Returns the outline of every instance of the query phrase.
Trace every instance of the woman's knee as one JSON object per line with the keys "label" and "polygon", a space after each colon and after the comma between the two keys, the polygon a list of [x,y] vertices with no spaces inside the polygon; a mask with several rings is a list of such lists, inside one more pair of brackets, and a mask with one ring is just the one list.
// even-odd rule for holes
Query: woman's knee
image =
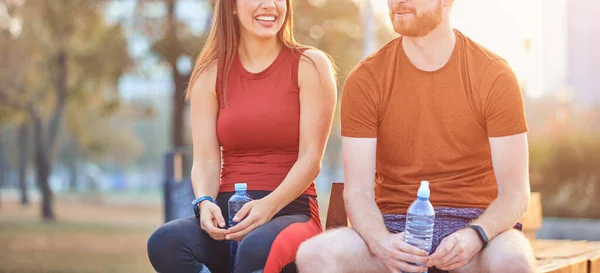
{"label": "woman's knee", "polygon": [[186,234],[183,230],[187,224],[185,219],[180,219],[169,222],[163,225],[154,231],[149,238],[147,244],[147,252],[149,260],[155,269],[160,272],[165,270],[159,270],[162,269],[167,268],[174,265],[172,263],[177,261],[177,257],[176,257],[182,248],[186,238],[181,238]]}
{"label": "woman's knee", "polygon": [[259,236],[252,236],[252,233],[238,243],[236,258],[236,272],[253,272],[257,270],[263,269],[265,265],[269,255],[271,248],[270,242],[266,241]]}
{"label": "woman's knee", "polygon": [[171,230],[168,225],[163,225],[153,232],[149,238],[147,244],[147,249],[148,257],[151,263],[154,267],[156,269],[162,268],[162,264],[166,262],[170,253],[176,248],[178,244],[176,236]]}

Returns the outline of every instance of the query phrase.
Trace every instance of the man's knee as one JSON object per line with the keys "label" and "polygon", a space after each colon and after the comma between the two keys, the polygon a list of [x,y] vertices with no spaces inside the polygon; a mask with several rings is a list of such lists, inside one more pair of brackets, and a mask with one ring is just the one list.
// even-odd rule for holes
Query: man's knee
{"label": "man's knee", "polygon": [[310,272],[314,268],[322,268],[327,266],[327,262],[331,260],[325,258],[329,253],[322,248],[327,246],[325,239],[322,235],[318,235],[302,243],[299,247],[296,256],[296,263],[300,272]]}
{"label": "man's knee", "polygon": [[522,234],[515,230],[510,230],[498,236],[495,240],[503,240],[498,244],[490,249],[486,256],[485,271],[493,273],[500,272],[531,273],[535,272],[535,259],[530,245],[526,238]]}
{"label": "man's knee", "polygon": [[488,264],[485,272],[496,273],[504,272],[525,273],[535,273],[535,262],[527,257],[523,255],[514,255],[506,255],[500,259],[500,256],[496,263],[492,263]]}
{"label": "man's knee", "polygon": [[317,269],[323,272],[332,272],[336,269],[340,254],[343,252],[337,247],[335,242],[344,231],[345,230],[332,230],[316,236],[302,243],[299,248],[296,257],[296,263],[301,273],[304,272],[313,272]]}

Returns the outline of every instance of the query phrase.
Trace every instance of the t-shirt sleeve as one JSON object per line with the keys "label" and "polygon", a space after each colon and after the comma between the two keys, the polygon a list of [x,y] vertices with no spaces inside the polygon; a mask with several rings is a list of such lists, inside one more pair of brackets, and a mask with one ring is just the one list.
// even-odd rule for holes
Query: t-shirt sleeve
{"label": "t-shirt sleeve", "polygon": [[366,67],[360,65],[349,74],[343,88],[340,110],[341,120],[341,134],[346,137],[367,138],[376,138],[379,123],[377,83],[370,72]]}
{"label": "t-shirt sleeve", "polygon": [[521,90],[519,83],[514,73],[507,62],[503,60],[495,60],[487,69],[481,85],[482,90],[487,90],[484,97],[483,109],[488,137],[502,137],[527,132],[528,128],[526,120],[523,96]]}

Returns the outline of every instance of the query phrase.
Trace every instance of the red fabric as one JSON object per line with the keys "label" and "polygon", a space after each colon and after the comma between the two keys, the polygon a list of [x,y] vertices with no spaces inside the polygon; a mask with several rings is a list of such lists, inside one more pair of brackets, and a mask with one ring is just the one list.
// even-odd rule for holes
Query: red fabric
{"label": "red fabric", "polygon": [[271,249],[264,268],[264,273],[278,273],[287,265],[295,261],[295,257],[298,249],[301,243],[321,233],[322,231],[322,227],[319,216],[318,207],[314,200],[309,199],[311,213],[312,217],[308,222],[291,224],[279,233],[272,244]]}
{"label": "red fabric", "polygon": [[[217,124],[217,132],[219,141],[222,147],[222,157],[223,163],[221,177],[220,192],[229,192],[234,190],[234,184],[242,182],[248,184],[248,190],[275,190],[285,178],[298,158],[299,140],[300,114],[299,90],[297,82],[298,67],[300,52],[287,48],[283,48],[273,63],[266,69],[258,73],[252,73],[246,70],[236,55],[230,70],[224,92],[219,91],[220,108]],[[313,182],[304,194],[317,195]]]}

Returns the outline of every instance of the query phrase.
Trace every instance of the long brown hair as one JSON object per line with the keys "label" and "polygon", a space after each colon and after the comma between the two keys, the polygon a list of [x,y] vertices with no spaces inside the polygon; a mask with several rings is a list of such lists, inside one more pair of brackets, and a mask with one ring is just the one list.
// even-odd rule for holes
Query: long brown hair
{"label": "long brown hair", "polygon": [[[191,88],[201,72],[208,68],[213,62],[217,61],[219,69],[217,78],[216,92],[225,95],[225,85],[227,81],[228,72],[232,65],[234,57],[238,49],[240,40],[240,25],[238,19],[233,13],[235,9],[235,0],[216,0],[210,31],[199,55],[196,60],[189,82],[185,98],[189,98],[191,92]],[[279,41],[282,45],[292,49],[302,55],[302,51],[313,47],[302,45],[296,41],[294,34],[293,23],[293,11],[292,0],[286,0],[287,10],[283,24],[277,35]]]}

